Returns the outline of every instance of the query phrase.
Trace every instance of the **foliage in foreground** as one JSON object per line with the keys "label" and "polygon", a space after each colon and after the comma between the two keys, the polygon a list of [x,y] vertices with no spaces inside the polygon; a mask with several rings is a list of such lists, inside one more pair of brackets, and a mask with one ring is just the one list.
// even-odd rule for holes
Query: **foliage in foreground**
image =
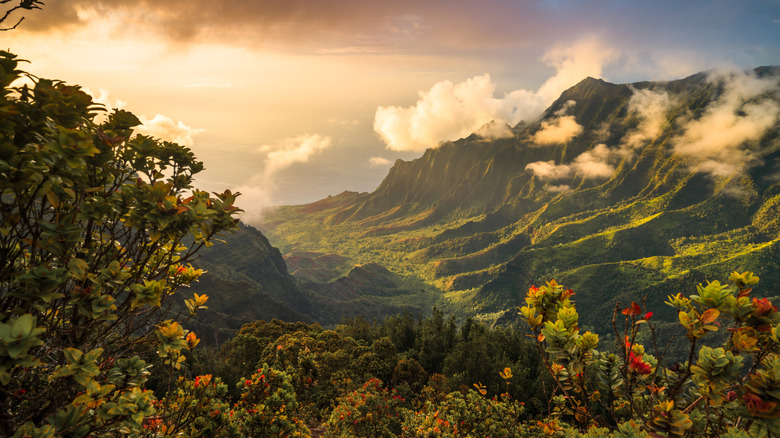
{"label": "foliage in foreground", "polygon": [[[634,302],[620,312],[625,316],[623,324],[618,324],[613,316],[613,326],[618,342],[616,355],[598,352],[598,336],[590,332],[580,333],[577,313],[571,298],[573,292],[553,281],[540,288],[531,287],[521,312],[539,340],[539,348],[548,370],[556,382],[553,418],[563,418],[573,422],[582,430],[593,426],[611,429],[628,421],[642,425],[642,429],[653,436],[725,436],[742,429],[752,436],[777,436],[780,432],[780,312],[765,298],[751,297],[752,287],[759,279],[750,273],[734,273],[730,277],[733,287],[716,281],[698,287],[697,294],[687,297],[683,294],[669,295],[667,304],[677,309],[679,321],[690,344],[688,360],[668,367],[660,366],[658,345],[652,345],[653,354],[636,341],[639,330],[646,328],[654,336],[651,312],[644,312],[641,306]],[[725,329],[730,334],[722,348],[697,347],[707,334]]]}
{"label": "foliage in foreground", "polygon": [[[202,272],[188,264],[197,250],[208,243],[218,233],[235,227],[235,196],[229,192],[213,195],[191,188],[192,177],[204,167],[186,147],[133,133],[140,120],[127,111],[114,111],[99,123],[102,108],[77,86],[32,77],[18,69],[19,60],[9,52],[0,53],[0,313],[0,436],[110,436],[142,432],[145,420],[156,416],[155,396],[143,387],[150,373],[150,352],[156,351],[166,367],[177,370],[184,360],[184,352],[199,343],[197,337],[182,326],[183,316],[169,312],[174,291],[193,282]],[[189,315],[203,307],[207,297],[196,295],[178,306]]]}

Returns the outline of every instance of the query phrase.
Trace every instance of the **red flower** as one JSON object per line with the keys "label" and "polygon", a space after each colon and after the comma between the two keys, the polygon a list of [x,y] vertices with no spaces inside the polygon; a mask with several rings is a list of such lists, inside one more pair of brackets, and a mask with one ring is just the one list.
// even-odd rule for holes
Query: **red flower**
{"label": "red flower", "polygon": [[652,373],[652,366],[642,360],[642,355],[635,355],[632,350],[629,355],[629,361],[628,366],[631,371],[637,374],[642,375],[646,375]]}
{"label": "red flower", "polygon": [[643,319],[648,320],[653,316],[653,312],[647,312],[643,317]]}

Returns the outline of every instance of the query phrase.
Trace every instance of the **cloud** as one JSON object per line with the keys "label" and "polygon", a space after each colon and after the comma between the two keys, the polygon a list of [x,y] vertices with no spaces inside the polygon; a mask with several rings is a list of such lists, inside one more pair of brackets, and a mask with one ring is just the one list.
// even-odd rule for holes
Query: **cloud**
{"label": "cloud", "polygon": [[[558,71],[536,91],[518,90],[505,94],[502,99],[493,96],[496,87],[488,74],[476,76],[457,84],[447,81],[438,82],[427,91],[421,91],[416,105],[404,108],[396,106],[384,107],[380,106],[375,113],[374,130],[392,151],[419,151],[438,146],[445,141],[451,141],[469,135],[490,121],[514,126],[522,120],[530,120],[537,117],[565,90],[588,76],[600,76],[604,65],[614,58],[614,52],[595,39],[585,39],[567,47],[556,47],[545,55],[544,59]],[[571,128],[571,122],[564,120],[565,127]]]}
{"label": "cloud", "polygon": [[547,190],[551,192],[562,192],[571,190],[571,186],[563,184],[565,185],[555,185],[547,186]]}
{"label": "cloud", "polygon": [[572,172],[571,166],[563,164],[557,165],[554,161],[550,160],[551,161],[539,161],[530,163],[526,166],[526,170],[529,170],[535,176],[543,180],[557,180],[567,178],[571,176]]}
{"label": "cloud", "polygon": [[344,55],[367,54],[378,54],[393,51],[393,49],[386,47],[377,47],[355,46],[348,47],[315,49],[314,53],[324,55]]}
{"label": "cloud", "polygon": [[392,161],[383,157],[374,156],[369,159],[369,162],[372,167],[384,167],[392,165]]}
{"label": "cloud", "polygon": [[674,102],[666,91],[656,91],[649,89],[634,89],[628,105],[628,110],[638,118],[638,125],[623,141],[626,147],[631,149],[635,149],[640,147],[651,141],[661,134],[663,128],[668,121],[666,116]]}
{"label": "cloud", "polygon": [[406,108],[396,107],[379,107],[375,113],[374,129],[386,143],[388,148],[397,151],[422,151],[429,147],[434,147],[444,140],[454,140],[470,134],[492,119],[496,112],[497,100],[492,97],[495,87],[488,74],[474,77],[458,84],[447,81],[438,82],[427,92],[420,92],[420,99],[415,106]]}
{"label": "cloud", "polygon": [[542,144],[561,144],[569,142],[573,138],[578,135],[583,131],[583,127],[577,123],[575,117],[570,115],[564,115],[569,109],[577,103],[570,100],[557,112],[555,118],[541,123],[541,128],[532,138],[535,143]]}
{"label": "cloud", "polygon": [[84,87],[83,91],[92,97],[93,102],[103,105],[105,107],[105,111],[98,114],[95,118],[95,123],[102,123],[106,121],[110,112],[115,109],[125,109],[127,102],[117,99],[111,99],[109,96],[109,91],[101,88],[97,94],[93,92],[88,88]]}
{"label": "cloud", "polygon": [[684,132],[670,141],[676,153],[688,157],[694,169],[708,173],[714,176],[727,176],[735,174],[755,165],[759,162],[759,140],[772,128],[776,126],[780,117],[780,104],[777,100],[777,94],[780,89],[780,78],[773,76],[759,78],[752,72],[733,71],[713,73],[709,79],[712,83],[723,87],[723,92],[717,100],[710,103],[701,116],[686,123]]}
{"label": "cloud", "polygon": [[504,138],[510,138],[514,136],[514,134],[511,128],[507,123],[491,121],[481,127],[476,131],[474,133],[482,138],[492,140]]}
{"label": "cloud", "polygon": [[576,157],[571,167],[586,179],[603,179],[611,177],[614,172],[614,167],[608,163],[613,157],[614,153],[604,144],[598,144],[593,148],[583,153]]}
{"label": "cloud", "polygon": [[278,172],[296,163],[306,163],[314,155],[330,147],[332,143],[332,138],[315,134],[311,135],[307,134],[286,139],[280,143],[273,145],[264,145],[258,148],[257,152],[265,155],[263,171],[253,176],[244,184],[235,189],[243,194],[239,199],[239,205],[243,210],[242,219],[249,224],[261,220],[263,210],[274,204],[274,193],[277,188],[274,179]]}
{"label": "cloud", "polygon": [[260,147],[260,152],[266,153],[265,166],[265,175],[271,176],[280,170],[295,163],[303,163],[308,162],[311,156],[329,147],[332,143],[331,137],[324,137],[316,134],[312,135],[307,134],[288,139],[280,144],[274,145],[264,145]]}
{"label": "cloud", "polygon": [[[142,124],[134,128],[135,133],[152,137],[179,144],[191,148],[194,144],[194,137],[205,130],[190,127],[181,121],[176,122],[169,117],[161,114],[156,114],[151,120],[142,115],[138,117]],[[100,113],[96,118],[96,122],[100,123],[107,120],[109,113],[114,110],[123,109],[127,106],[127,102],[117,99],[110,98],[110,91],[101,88],[97,94],[93,92],[88,88],[84,88],[83,91],[92,96],[93,102],[105,105],[105,112]]]}
{"label": "cloud", "polygon": [[134,129],[136,133],[162,139],[163,140],[176,143],[188,147],[192,147],[194,143],[194,136],[206,130],[193,128],[185,124],[181,121],[175,122],[170,118],[161,114],[157,114],[151,119],[147,119],[144,115],[138,116],[142,124]]}
{"label": "cloud", "polygon": [[565,179],[578,175],[585,179],[605,179],[611,177],[614,172],[615,168],[610,162],[615,160],[616,156],[615,152],[611,150],[604,144],[598,144],[593,148],[577,156],[571,164],[557,164],[553,161],[541,161],[529,163],[526,167],[534,176],[542,180],[549,180],[551,181]]}
{"label": "cloud", "polygon": [[101,104],[105,106],[107,113],[114,109],[121,109],[126,108],[127,102],[117,99],[111,99],[109,96],[109,91],[105,89],[99,89],[99,92],[96,94],[88,88],[83,88],[83,91],[91,96],[92,96],[93,102]]}
{"label": "cloud", "polygon": [[167,0],[163,2],[151,0],[69,0],[48,2],[43,12],[29,15],[25,29],[31,31],[70,30],[91,25],[111,26],[114,32],[122,32],[128,35],[161,35],[172,41],[181,42],[204,41],[219,43],[242,41],[265,46],[313,46],[318,54],[372,54],[398,48],[414,40],[418,45],[460,47],[478,44],[505,45],[507,40],[524,42],[543,28],[540,23],[527,19],[523,26],[517,26],[518,11],[523,11],[523,17],[539,16],[546,10],[532,1],[514,2],[495,1],[475,2],[464,0],[400,0],[392,1],[332,0],[316,2],[309,0],[286,0],[282,1],[244,0],[240,2],[224,0]]}

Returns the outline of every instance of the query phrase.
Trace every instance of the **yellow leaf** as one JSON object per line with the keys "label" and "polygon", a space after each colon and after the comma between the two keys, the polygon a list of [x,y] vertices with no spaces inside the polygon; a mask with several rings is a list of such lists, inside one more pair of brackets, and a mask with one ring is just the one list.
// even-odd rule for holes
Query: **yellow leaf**
{"label": "yellow leaf", "polygon": [[208,298],[207,294],[200,295],[196,293],[194,293],[194,300],[197,305],[197,306],[201,306],[207,302]]}
{"label": "yellow leaf", "polygon": [[513,376],[512,372],[510,367],[507,367],[503,370],[504,371],[499,373],[501,377],[505,380],[510,380]]}

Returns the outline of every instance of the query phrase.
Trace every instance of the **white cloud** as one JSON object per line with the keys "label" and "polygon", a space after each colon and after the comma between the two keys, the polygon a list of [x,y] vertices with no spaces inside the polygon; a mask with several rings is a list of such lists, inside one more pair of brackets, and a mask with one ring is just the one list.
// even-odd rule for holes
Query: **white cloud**
{"label": "white cloud", "polygon": [[510,126],[504,122],[499,121],[499,122],[492,121],[484,125],[474,132],[477,135],[482,138],[492,140],[504,138],[509,138],[515,136]]}
{"label": "white cloud", "polygon": [[613,157],[613,152],[604,144],[598,144],[593,148],[583,153],[576,157],[571,167],[579,174],[580,174],[586,179],[603,179],[611,177],[615,169],[609,162]]}
{"label": "white cloud", "polygon": [[436,147],[442,142],[467,136],[492,120],[498,123],[505,123],[513,126],[522,120],[530,120],[536,117],[568,88],[588,76],[600,77],[604,65],[614,59],[616,53],[595,39],[586,39],[566,47],[556,47],[545,55],[544,60],[557,69],[556,75],[550,78],[536,91],[518,90],[505,94],[502,99],[493,96],[496,87],[488,74],[476,76],[458,84],[447,81],[438,82],[428,91],[420,92],[420,98],[415,105],[404,108],[396,106],[378,108],[375,115],[374,130],[383,140],[389,149],[401,151],[423,151],[427,148]]}
{"label": "white cloud", "polygon": [[194,143],[194,136],[206,130],[193,128],[185,124],[181,121],[175,122],[170,118],[161,114],[157,114],[151,119],[147,119],[143,114],[138,118],[143,124],[135,128],[136,133],[162,139],[166,141],[177,143],[183,146],[192,147]]}
{"label": "white cloud", "polygon": [[553,161],[541,161],[529,163],[526,167],[533,175],[542,180],[559,180],[568,178],[578,175],[586,179],[605,179],[611,177],[615,169],[610,163],[616,159],[617,155],[604,144],[598,144],[593,148],[577,156],[571,164],[557,164]]}
{"label": "white cloud", "polygon": [[667,122],[667,113],[672,106],[673,101],[666,91],[655,91],[648,89],[634,89],[628,105],[629,112],[635,114],[639,121],[637,127],[627,135],[623,142],[629,149],[635,149],[643,146],[655,139],[661,133],[664,126]]}
{"label": "white cloud", "polygon": [[565,185],[557,185],[547,186],[547,190],[551,192],[562,192],[571,190],[571,186],[563,184]]}
{"label": "white cloud", "polygon": [[548,121],[541,122],[541,129],[534,134],[533,141],[538,144],[563,144],[568,142],[573,138],[581,133],[583,129],[576,121],[575,117],[570,115],[565,115],[569,108],[575,105],[575,101],[568,101],[560,110],[556,112],[556,117]]}
{"label": "white cloud", "polygon": [[[138,117],[142,124],[134,128],[135,133],[152,137],[179,144],[183,146],[190,147],[194,146],[194,137],[205,130],[190,127],[181,121],[174,121],[171,118],[161,114],[156,114],[153,118],[149,119],[142,115]],[[108,90],[100,88],[97,94],[93,92],[88,88],[84,88],[83,91],[92,96],[94,102],[104,105],[106,111],[97,116],[96,121],[100,123],[107,120],[109,113],[115,110],[123,109],[127,106],[127,102],[117,99],[111,98]]]}
{"label": "white cloud", "polygon": [[459,139],[470,134],[495,117],[499,101],[492,97],[495,87],[488,74],[474,77],[458,84],[447,81],[438,82],[429,91],[420,93],[420,99],[415,106],[406,108],[396,107],[379,107],[375,113],[374,129],[382,138],[390,149],[400,151],[422,151],[429,147],[435,147],[442,141]]}
{"label": "white cloud", "polygon": [[392,165],[392,161],[383,157],[374,156],[369,159],[369,162],[372,167],[384,167]]}
{"label": "white cloud", "polygon": [[775,99],[780,88],[780,80],[776,77],[759,78],[752,72],[731,71],[713,74],[709,79],[714,83],[723,85],[724,91],[717,101],[712,102],[698,119],[688,121],[683,134],[671,140],[676,152],[689,158],[694,169],[709,173],[715,176],[733,175],[758,163],[758,143],[770,128],[776,126],[780,117],[780,103]]}
{"label": "white cloud", "polygon": [[296,163],[305,163],[309,161],[310,157],[331,146],[332,142],[331,138],[315,134],[311,135],[306,134],[287,139],[278,144],[272,145],[262,145],[257,151],[265,155],[263,171],[255,175],[244,184],[235,189],[243,195],[238,200],[239,207],[243,208],[242,220],[248,223],[253,223],[261,220],[263,210],[273,205],[274,201],[274,192],[278,189],[273,178],[279,171]]}
{"label": "white cloud", "polygon": [[530,171],[537,177],[544,180],[554,180],[567,178],[571,176],[572,170],[570,166],[565,164],[557,165],[554,161],[550,160],[551,161],[540,161],[529,163],[525,169]]}
{"label": "white cloud", "polygon": [[265,166],[265,174],[270,176],[282,169],[296,163],[303,163],[308,162],[310,157],[316,153],[328,148],[332,142],[331,138],[315,134],[313,135],[301,135],[294,138],[288,139],[281,143],[276,145],[264,145],[260,147],[260,152],[266,153]]}
{"label": "white cloud", "polygon": [[127,102],[117,99],[111,99],[109,96],[109,91],[105,89],[99,89],[99,93],[97,95],[88,88],[83,88],[83,91],[90,95],[95,103],[101,104],[105,106],[107,111],[108,112],[114,109],[121,109],[126,108]]}

